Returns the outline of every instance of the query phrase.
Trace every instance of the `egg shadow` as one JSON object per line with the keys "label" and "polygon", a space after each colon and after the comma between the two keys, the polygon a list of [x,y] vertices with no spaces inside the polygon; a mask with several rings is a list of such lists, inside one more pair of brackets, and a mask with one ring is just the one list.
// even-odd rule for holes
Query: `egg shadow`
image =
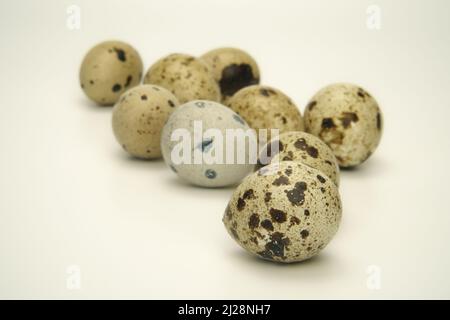
{"label": "egg shadow", "polygon": [[258,275],[258,277],[265,278],[269,277],[285,281],[292,281],[293,277],[300,280],[311,280],[310,277],[319,279],[322,281],[328,277],[334,277],[336,273],[336,264],[340,264],[339,263],[335,256],[325,251],[309,259],[303,261],[290,263],[283,263],[275,262],[263,259],[255,255],[249,253],[244,250],[233,250],[230,254],[232,259],[239,260],[239,263],[244,264],[245,269],[248,269],[248,271]]}
{"label": "egg shadow", "polygon": [[357,166],[349,167],[340,167],[340,172],[342,176],[370,176],[382,173],[386,173],[392,167],[387,163],[385,162],[384,158],[378,157],[371,157],[363,163]]}
{"label": "egg shadow", "polygon": [[77,104],[82,105],[85,110],[94,112],[99,113],[111,113],[114,105],[101,105],[96,103],[88,98],[88,97],[80,95],[77,100],[79,100]]}

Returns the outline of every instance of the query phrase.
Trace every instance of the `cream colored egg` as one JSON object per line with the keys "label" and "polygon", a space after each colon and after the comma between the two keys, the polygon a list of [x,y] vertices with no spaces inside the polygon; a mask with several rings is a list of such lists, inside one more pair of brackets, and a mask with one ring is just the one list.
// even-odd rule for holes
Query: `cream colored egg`
{"label": "cream colored egg", "polygon": [[103,105],[113,105],[119,98],[123,92],[139,84],[142,76],[142,71],[143,67],[141,58],[136,50],[128,44],[120,41],[107,41],[101,43],[90,49],[83,60],[80,68],[79,77],[81,87],[86,95],[92,100],[98,104]]}
{"label": "cream colored egg", "polygon": [[113,109],[112,124],[113,131],[116,139],[126,152],[136,157],[146,159],[153,159],[161,157],[160,141],[162,128],[172,112],[179,104],[177,98],[170,92],[164,88],[153,85],[140,85],[124,93]]}
{"label": "cream colored egg", "polygon": [[322,89],[311,99],[306,108],[304,116],[306,131],[317,136],[325,142],[333,151],[340,166],[343,167],[352,167],[360,164],[369,158],[373,153],[377,147],[381,139],[383,124],[383,119],[381,111],[375,99],[365,90],[353,84],[338,83],[330,85]]}
{"label": "cream colored egg", "polygon": [[161,86],[172,92],[178,99],[182,103],[194,100],[204,99],[205,100],[220,101],[220,90],[210,70],[205,62],[195,57],[184,54],[171,54],[159,60],[150,67],[144,78],[144,84],[153,84]]}
{"label": "cream colored egg", "polygon": [[234,96],[230,98],[227,104],[230,108],[240,115],[254,130],[265,129],[278,129],[280,133],[291,131],[303,131],[303,120],[300,111],[290,98],[280,91],[271,87],[258,85],[246,87],[238,91]]}
{"label": "cream colored egg", "polygon": [[331,240],[337,232],[341,219],[341,202],[337,187],[333,182],[320,171],[298,162],[284,161],[279,163],[266,166],[244,179],[234,192],[224,214],[223,221],[227,230],[234,240],[247,251],[267,260],[286,263],[306,260],[318,254]]}

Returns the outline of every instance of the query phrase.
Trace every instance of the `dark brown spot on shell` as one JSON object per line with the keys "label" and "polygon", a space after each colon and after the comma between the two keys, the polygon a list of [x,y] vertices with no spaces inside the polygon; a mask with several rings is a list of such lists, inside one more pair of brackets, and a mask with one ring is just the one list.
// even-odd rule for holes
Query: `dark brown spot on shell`
{"label": "dark brown spot on shell", "polygon": [[330,129],[336,127],[334,123],[332,118],[325,118],[321,120],[323,121],[322,122],[321,127],[324,129]]}
{"label": "dark brown spot on shell", "polygon": [[233,236],[236,240],[239,240],[239,237],[236,230],[234,228],[230,228],[230,230]]}
{"label": "dark brown spot on shell", "polygon": [[124,50],[119,48],[114,48],[115,53],[116,51],[117,57],[120,61],[125,62],[126,60],[126,54]]}
{"label": "dark brown spot on shell", "polygon": [[130,75],[129,75],[126,80],[126,83],[124,85],[125,88],[129,86],[130,85],[132,80],[132,76]]}
{"label": "dark brown spot on shell", "polygon": [[309,231],[305,229],[301,231],[300,234],[302,238],[302,239],[306,239],[309,235]]}
{"label": "dark brown spot on shell", "polygon": [[141,100],[147,100],[147,95],[143,94],[145,95],[141,95]]}
{"label": "dark brown spot on shell", "polygon": [[381,114],[379,113],[377,113],[376,122],[378,131],[379,130],[381,130],[382,125]]}
{"label": "dark brown spot on shell", "polygon": [[352,112],[343,112],[341,117],[340,120],[342,124],[345,129],[349,127],[352,122],[356,123],[359,119],[356,113]]}
{"label": "dark brown spot on shell", "polygon": [[172,100],[168,100],[168,103],[170,107],[175,107],[175,105],[173,101]]}
{"label": "dark brown spot on shell", "polygon": [[326,181],[326,179],[320,175],[317,175],[317,179],[322,183],[325,183]]}
{"label": "dark brown spot on shell", "polygon": [[270,214],[273,222],[281,223],[285,222],[287,218],[286,217],[286,212],[277,209],[271,208],[269,211]]}
{"label": "dark brown spot on shell", "polygon": [[285,192],[289,201],[295,206],[298,206],[303,204],[305,199],[304,195],[304,191],[306,191],[307,187],[306,183],[302,181],[303,182],[298,182],[296,183],[294,188],[290,190],[286,190]]}
{"label": "dark brown spot on shell", "polygon": [[298,225],[300,223],[300,219],[299,218],[295,216],[291,216],[290,219],[290,227],[294,225]]}
{"label": "dark brown spot on shell", "polygon": [[240,198],[239,198],[237,202],[237,207],[238,211],[242,211],[244,208],[246,204],[244,199]]}
{"label": "dark brown spot on shell", "polygon": [[317,103],[317,101],[312,101],[308,103],[307,108],[309,111],[313,110],[314,106],[315,107]]}
{"label": "dark brown spot on shell", "polygon": [[254,214],[251,215],[249,219],[248,225],[250,229],[253,229],[259,226],[260,220],[259,215],[254,213]]}
{"label": "dark brown spot on shell", "polygon": [[307,146],[308,146],[305,139],[303,138],[299,138],[301,139],[296,140],[294,144],[294,146],[298,149],[302,150],[306,150]]}
{"label": "dark brown spot on shell", "polygon": [[318,156],[318,149],[316,149],[316,148],[312,146],[308,146],[308,148],[306,150],[309,155],[314,158],[317,158]]}
{"label": "dark brown spot on shell", "polygon": [[274,229],[273,225],[271,221],[267,219],[266,219],[261,222],[261,226],[265,229],[271,231],[275,230]]}
{"label": "dark brown spot on shell", "polygon": [[242,88],[248,86],[260,83],[259,82],[259,79],[254,76],[251,66],[247,64],[230,64],[222,70],[221,79],[220,77],[219,84],[222,95],[227,96],[231,96]]}
{"label": "dark brown spot on shell", "polygon": [[255,198],[254,194],[254,190],[253,189],[249,189],[245,191],[242,197],[244,199],[253,199]]}
{"label": "dark brown spot on shell", "polygon": [[304,215],[306,216],[310,216],[310,211],[307,209],[304,210]]}
{"label": "dark brown spot on shell", "polygon": [[264,199],[265,203],[268,203],[271,199],[272,193],[270,192],[266,192],[265,195]]}
{"label": "dark brown spot on shell", "polygon": [[285,248],[290,245],[290,240],[281,233],[279,232],[274,232],[271,236],[271,241],[266,244],[265,246],[265,250],[261,252],[257,253],[260,255],[265,258],[272,259],[275,255],[275,257],[279,257],[283,259],[285,259],[284,254]]}
{"label": "dark brown spot on shell", "polygon": [[113,93],[114,92],[117,92],[121,90],[122,86],[121,88],[121,85],[116,83],[112,88]]}
{"label": "dark brown spot on shell", "polygon": [[277,186],[285,185],[289,185],[290,182],[289,181],[288,177],[282,175],[282,176],[279,177],[273,181],[272,185]]}

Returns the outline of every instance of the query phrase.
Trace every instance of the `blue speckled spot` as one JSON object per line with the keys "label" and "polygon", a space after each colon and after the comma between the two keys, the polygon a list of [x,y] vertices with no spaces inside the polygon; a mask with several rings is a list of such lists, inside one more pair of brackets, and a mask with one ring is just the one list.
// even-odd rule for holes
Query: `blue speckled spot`
{"label": "blue speckled spot", "polygon": [[247,124],[245,122],[239,115],[235,114],[233,116],[234,120],[235,120],[243,125]]}
{"label": "blue speckled spot", "polygon": [[200,143],[197,148],[202,150],[202,152],[208,152],[211,148],[213,145],[214,138],[207,138]]}
{"label": "blue speckled spot", "polygon": [[205,103],[201,101],[197,101],[196,103],[195,101],[195,105],[200,108],[204,108],[205,107]]}
{"label": "blue speckled spot", "polygon": [[216,171],[215,171],[211,169],[207,169],[205,172],[205,176],[209,179],[215,179],[217,175]]}

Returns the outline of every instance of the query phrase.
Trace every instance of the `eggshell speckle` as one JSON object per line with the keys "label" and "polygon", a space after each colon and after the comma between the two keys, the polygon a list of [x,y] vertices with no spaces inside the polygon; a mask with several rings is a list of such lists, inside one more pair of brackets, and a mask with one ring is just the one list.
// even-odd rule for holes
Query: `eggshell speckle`
{"label": "eggshell speckle", "polygon": [[370,157],[378,146],[382,135],[383,119],[381,111],[375,99],[365,90],[355,85],[349,84],[340,83],[330,85],[322,89],[311,99],[306,108],[305,113],[305,123],[306,131],[311,133],[319,137],[330,146],[334,153],[340,166],[343,167],[352,167],[360,164]]}
{"label": "eggshell speckle", "polygon": [[300,261],[311,258],[320,252],[330,241],[338,230],[341,218],[341,202],[337,187],[329,178],[323,176],[322,172],[298,162],[284,161],[277,164],[271,164],[260,169],[245,179],[234,192],[224,214],[223,221],[227,230],[234,240],[245,249],[251,253],[268,260],[287,263]]}
{"label": "eggshell speckle", "polygon": [[279,90],[266,86],[255,85],[246,87],[237,92],[228,102],[229,107],[245,119],[248,124],[255,130],[262,129],[279,129],[281,133],[289,131],[303,131],[303,120],[300,112],[292,100]]}
{"label": "eggshell speckle", "polygon": [[81,87],[86,95],[92,100],[98,104],[103,105],[113,105],[119,98],[123,92],[139,84],[142,76],[142,71],[143,67],[141,58],[136,50],[128,44],[118,41],[105,41],[91,48],[84,58],[80,68],[79,77]]}
{"label": "eggshell speckle", "polygon": [[174,95],[164,88],[152,85],[140,85],[124,93],[113,109],[112,126],[116,139],[125,151],[138,158],[153,159],[161,157],[160,141],[162,128],[171,113],[180,104]]}
{"label": "eggshell speckle", "polygon": [[261,150],[259,163],[266,164],[271,162],[288,161],[298,161],[311,167],[323,172],[327,176],[337,185],[339,185],[339,167],[332,150],[322,141],[317,137],[309,133],[298,131],[290,131],[282,134],[274,138]]}
{"label": "eggshell speckle", "polygon": [[161,86],[172,92],[178,99],[181,104],[192,100],[198,100],[202,99],[216,101],[220,101],[220,90],[210,70],[205,62],[195,57],[184,54],[172,54],[159,60],[150,67],[144,78],[144,84],[153,84]]}
{"label": "eggshell speckle", "polygon": [[[178,107],[172,114],[164,127],[161,140],[161,146],[164,159],[166,163],[179,177],[194,185],[206,187],[220,187],[234,184],[238,182],[253,170],[254,166],[250,160],[248,147],[246,145],[243,164],[238,162],[226,163],[225,154],[232,149],[226,149],[226,141],[220,141],[220,137],[207,136],[207,132],[214,128],[222,137],[226,137],[226,129],[239,129],[252,135],[255,135],[242,118],[228,108],[216,102],[201,100],[194,100]],[[195,153],[209,157],[216,153],[219,149],[223,151],[222,163],[208,163],[204,161],[195,164]],[[173,159],[174,155],[186,155],[179,148],[183,140],[189,138],[188,163],[182,163]],[[201,136],[197,142],[194,136],[194,129],[196,124],[201,123]],[[232,152],[237,155],[239,145],[235,144]]]}

